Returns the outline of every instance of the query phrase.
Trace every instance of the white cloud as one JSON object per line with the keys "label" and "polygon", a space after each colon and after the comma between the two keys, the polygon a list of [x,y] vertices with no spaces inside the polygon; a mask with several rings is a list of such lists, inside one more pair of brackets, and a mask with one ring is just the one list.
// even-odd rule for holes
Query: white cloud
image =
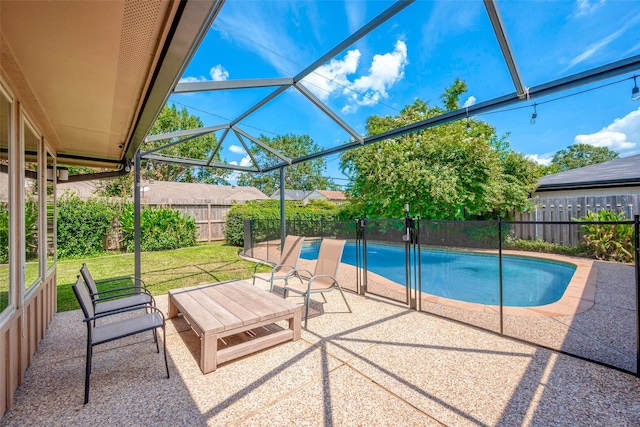
{"label": "white cloud", "polygon": [[245,151],[244,147],[235,145],[231,145],[230,147],[229,145],[229,151],[236,154],[246,154],[246,149]]}
{"label": "white cloud", "polygon": [[361,27],[365,23],[366,3],[364,2],[354,2],[346,1],[345,4],[345,11],[347,16],[348,28],[350,33],[353,33]]}
{"label": "white cloud", "polygon": [[617,39],[625,33],[629,28],[634,26],[640,20],[640,16],[634,16],[625,23],[621,28],[598,41],[589,45],[585,51],[573,58],[562,72],[565,72],[580,63],[588,59]]}
{"label": "white cloud", "polygon": [[548,154],[539,155],[537,154],[531,154],[529,155],[525,155],[525,157],[541,165],[547,166],[551,163],[552,159],[553,156]]}
{"label": "white cloud", "polygon": [[[226,13],[221,13],[212,26],[213,30],[220,32],[221,36],[238,45],[240,49],[252,52],[276,69],[282,75],[289,76],[298,72],[300,63],[309,63],[316,54],[308,48],[304,48],[297,38],[289,34],[291,18],[299,15],[298,7],[302,7],[296,2],[256,2],[250,7],[246,7],[245,2],[239,2],[226,2],[224,8]],[[304,24],[309,22],[305,19]]]}
{"label": "white cloud", "polygon": [[576,16],[580,16],[587,15],[591,14],[604,5],[606,0],[577,0],[577,9]]}
{"label": "white cloud", "polygon": [[[253,163],[250,156],[248,155],[246,156],[241,159],[239,166],[248,167],[253,166]],[[236,161],[232,161],[228,163],[231,165],[238,165],[238,162]]]}
{"label": "white cloud", "polygon": [[312,73],[304,78],[303,82],[307,84],[310,91],[323,101],[327,100],[331,94],[340,89],[347,87],[351,84],[346,75],[355,73],[357,69],[361,55],[359,49],[355,49],[347,52],[343,59],[333,59],[328,63],[321,66]]}
{"label": "white cloud", "polygon": [[229,72],[221,65],[219,64],[210,69],[210,75],[213,81],[224,81],[228,79],[229,77]]}
{"label": "white cloud", "polygon": [[606,147],[615,151],[621,151],[635,149],[640,139],[640,108],[636,109],[622,118],[618,118],[611,124],[599,131],[591,134],[584,134],[578,135],[574,138],[574,142],[592,145],[598,147]]}
{"label": "white cloud", "polygon": [[[393,52],[382,54],[384,55],[376,54],[369,69],[369,74],[356,79],[351,87],[356,93],[349,92],[350,98],[360,105],[376,105],[380,99],[388,97],[387,90],[404,77],[404,68],[408,64],[406,43],[398,39]],[[343,91],[346,95],[347,90]]]}
{"label": "white cloud", "polygon": [[[229,73],[222,65],[218,64],[210,69],[210,74],[211,80],[216,81],[223,81],[228,79]],[[209,79],[203,76],[198,77],[188,76],[180,79],[180,83],[199,82],[206,81],[210,81]]]}
{"label": "white cloud", "polygon": [[202,77],[199,78],[195,77],[187,76],[189,77],[184,77],[179,80],[180,83],[188,83],[195,82],[206,81],[206,78]]}
{"label": "white cloud", "polygon": [[342,59],[333,59],[328,63],[323,65],[303,80],[314,94],[324,101],[328,100],[330,95],[340,93],[352,102],[341,109],[344,113],[356,111],[358,106],[377,104],[380,100],[388,97],[388,90],[396,83],[404,77],[404,69],[408,63],[406,44],[399,39],[395,44],[394,51],[383,54],[375,54],[367,74],[350,81],[347,76],[357,71],[361,56],[360,50],[356,49],[348,51]]}
{"label": "white cloud", "polygon": [[469,96],[462,106],[464,108],[469,107],[475,104],[477,99],[473,96]]}

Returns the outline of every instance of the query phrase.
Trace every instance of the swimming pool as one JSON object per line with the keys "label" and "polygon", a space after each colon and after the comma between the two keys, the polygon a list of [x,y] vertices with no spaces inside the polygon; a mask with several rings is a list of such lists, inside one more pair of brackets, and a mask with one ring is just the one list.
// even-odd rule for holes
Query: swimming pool
{"label": "swimming pool", "polygon": [[[490,305],[499,305],[499,270],[498,255],[423,248],[421,252],[422,276],[422,291],[434,295],[461,301]],[[503,302],[504,306],[527,307],[549,304],[558,301],[564,293],[576,269],[574,265],[540,259],[503,255]],[[405,285],[405,254],[403,246],[367,243],[368,270],[399,284]],[[342,258],[343,263],[355,265],[355,243],[347,243]],[[310,244],[302,248],[301,259],[317,259],[319,244]]]}

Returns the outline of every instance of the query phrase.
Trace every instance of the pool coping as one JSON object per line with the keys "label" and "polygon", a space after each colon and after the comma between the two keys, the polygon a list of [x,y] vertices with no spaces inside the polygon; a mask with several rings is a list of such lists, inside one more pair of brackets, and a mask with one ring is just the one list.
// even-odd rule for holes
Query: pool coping
{"label": "pool coping", "polygon": [[[513,250],[502,250],[503,255],[515,256],[553,261],[574,265],[576,269],[564,293],[558,301],[544,305],[529,307],[519,307],[503,306],[503,314],[508,315],[538,317],[554,317],[573,316],[591,309],[595,303],[597,272],[596,260],[578,257],[554,254]],[[500,305],[489,305],[456,300],[422,292],[422,301],[429,303],[475,312],[498,314],[500,310]],[[406,290],[405,286],[375,273],[369,271],[370,277],[377,283],[391,290],[405,294]],[[447,248],[446,250],[470,252],[480,254],[498,254],[498,250],[471,250],[467,248]],[[354,273],[357,267],[342,263],[341,269],[354,269]],[[258,260],[245,255],[241,256],[246,259],[257,261]],[[314,238],[306,238],[307,241]]]}
{"label": "pool coping", "polygon": [[[544,305],[529,307],[517,307],[503,306],[503,314],[522,316],[550,317],[572,316],[586,311],[594,306],[597,274],[597,268],[594,263],[595,260],[554,254],[540,253],[512,250],[502,250],[503,255],[549,260],[574,265],[576,269],[564,293],[558,301]],[[461,301],[422,292],[422,301],[435,304],[471,311],[497,314],[500,310],[499,305],[490,305]],[[375,273],[369,271],[376,282],[395,291],[407,292],[405,286],[401,285]],[[498,254],[498,250],[484,250],[470,251],[465,251],[486,254]]]}

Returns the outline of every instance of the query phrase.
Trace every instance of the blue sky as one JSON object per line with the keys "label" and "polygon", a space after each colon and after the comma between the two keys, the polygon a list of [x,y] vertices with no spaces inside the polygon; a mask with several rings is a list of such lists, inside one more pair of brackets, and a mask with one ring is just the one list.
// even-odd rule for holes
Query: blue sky
{"label": "blue sky", "polygon": [[[457,78],[464,79],[469,89],[460,101],[469,105],[514,92],[514,88],[483,4],[479,1],[416,1],[388,21],[317,69],[302,83],[360,134],[364,134],[366,120],[369,115],[393,115],[418,98],[440,106],[440,94]],[[393,3],[389,1],[227,1],[183,76],[182,81],[229,80],[294,76]],[[497,1],[524,84],[531,87],[611,62],[640,54],[640,1],[566,0],[562,1]],[[508,133],[513,149],[546,163],[555,152],[577,142],[609,147],[624,156],[640,153],[640,102],[631,101],[632,73],[544,98],[536,99],[537,120],[535,126],[530,124],[534,101],[526,101],[509,109],[475,117],[494,125],[499,135]],[[349,135],[294,89],[290,89],[240,123],[240,127],[254,136],[290,133],[310,135],[323,148],[337,146],[350,139]],[[169,100],[186,107],[207,125],[228,123],[275,89],[257,89],[175,95]],[[227,138],[221,153],[225,161],[237,164],[248,164],[249,160],[236,138]],[[328,158],[327,176],[341,177],[336,155]]]}

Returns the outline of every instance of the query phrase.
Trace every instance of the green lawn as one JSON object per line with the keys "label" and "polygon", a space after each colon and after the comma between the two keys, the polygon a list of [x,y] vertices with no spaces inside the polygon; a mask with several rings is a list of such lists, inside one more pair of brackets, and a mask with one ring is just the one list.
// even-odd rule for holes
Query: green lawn
{"label": "green lawn", "polygon": [[[205,283],[212,283],[229,280],[250,278],[255,264],[241,259],[238,255],[241,249],[234,246],[229,246],[222,242],[215,242],[182,249],[142,253],[142,277],[151,292],[155,295],[165,294],[170,289]],[[134,275],[134,254],[125,255],[113,255],[93,258],[58,261],[57,268],[58,298],[58,312],[80,308],[71,287],[75,282],[83,261],[87,265],[94,279],[98,281]],[[119,287],[127,284],[125,282],[114,283]],[[115,284],[99,284],[101,288]],[[266,271],[266,267],[262,267],[259,271]]]}

